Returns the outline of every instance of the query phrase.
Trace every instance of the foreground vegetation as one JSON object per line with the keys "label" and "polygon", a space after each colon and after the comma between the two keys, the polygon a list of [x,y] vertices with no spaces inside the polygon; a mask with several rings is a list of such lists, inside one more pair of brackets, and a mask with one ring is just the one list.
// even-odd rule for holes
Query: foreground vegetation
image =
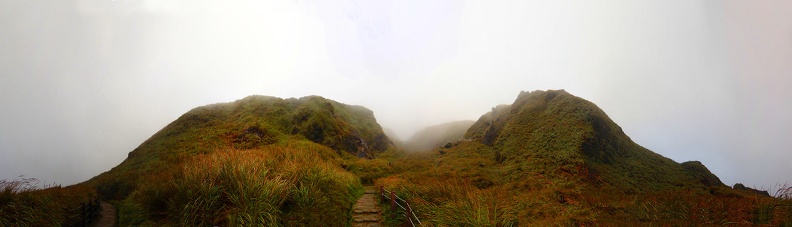
{"label": "foreground vegetation", "polygon": [[792,225],[792,187],[786,186],[775,192],[773,197],[763,196],[747,190],[736,190],[726,186],[715,186],[704,189],[670,189],[651,192],[629,194],[615,191],[608,191],[580,182],[573,183],[559,179],[546,178],[540,175],[515,181],[503,175],[504,165],[492,161],[493,155],[477,150],[481,145],[468,142],[463,142],[456,145],[455,149],[439,149],[429,152],[390,155],[378,160],[364,160],[373,172],[387,172],[372,181],[394,191],[400,196],[410,201],[422,221],[430,226],[530,226],[563,225],[689,225],[693,224],[724,225],[730,224],[787,226]]}
{"label": "foreground vegetation", "polygon": [[199,155],[176,171],[158,176],[145,184],[121,204],[119,212],[121,225],[142,225],[219,226],[233,226],[257,224],[296,226],[301,225],[320,226],[329,223],[346,223],[349,219],[351,206],[362,193],[362,186],[358,178],[340,167],[338,155],[330,149],[322,146],[307,143],[293,147],[269,147],[252,150],[222,150],[209,155]]}
{"label": "foreground vegetation", "polygon": [[96,197],[96,192],[93,188],[82,185],[63,187],[59,185],[46,185],[39,189],[37,180],[33,178],[22,178],[14,180],[0,180],[0,226],[48,226],[71,225],[78,223],[80,220],[80,216],[81,203],[87,202]]}

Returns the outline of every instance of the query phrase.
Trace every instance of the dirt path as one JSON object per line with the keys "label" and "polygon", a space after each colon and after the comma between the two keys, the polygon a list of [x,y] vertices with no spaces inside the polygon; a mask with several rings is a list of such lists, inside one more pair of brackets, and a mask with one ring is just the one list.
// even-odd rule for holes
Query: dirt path
{"label": "dirt path", "polygon": [[382,226],[381,210],[378,204],[378,195],[377,190],[368,188],[365,192],[363,196],[359,199],[353,207],[352,223],[352,227],[378,227]]}
{"label": "dirt path", "polygon": [[99,215],[96,220],[93,224],[94,227],[111,227],[115,226],[116,218],[116,209],[113,205],[108,203],[104,201],[100,201],[100,211]]}

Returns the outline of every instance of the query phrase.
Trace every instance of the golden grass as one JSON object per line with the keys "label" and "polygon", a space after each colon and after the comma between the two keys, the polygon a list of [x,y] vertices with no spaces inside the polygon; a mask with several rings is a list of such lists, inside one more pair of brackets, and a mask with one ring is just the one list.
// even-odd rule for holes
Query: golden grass
{"label": "golden grass", "polygon": [[[374,180],[374,184],[384,186],[411,202],[416,213],[427,226],[533,226],[566,225],[686,225],[694,224],[713,225],[765,225],[783,226],[792,224],[792,201],[788,197],[789,187],[782,187],[775,197],[765,197],[723,186],[713,186],[704,191],[697,187],[685,189],[647,190],[649,193],[633,193],[608,185],[594,185],[583,179],[574,179],[578,175],[547,176],[540,174],[522,174],[519,180],[505,174],[512,171],[509,164],[499,164],[483,161],[489,154],[485,147],[461,141],[451,149],[439,149],[429,153],[392,155],[380,161],[390,163],[391,173]],[[479,184],[476,179],[487,179],[491,184]],[[394,168],[398,166],[412,166],[412,168]]]}
{"label": "golden grass", "polygon": [[121,211],[121,224],[138,225],[143,224],[200,226],[209,225],[234,226],[241,225],[262,225],[277,226],[342,224],[348,222],[351,205],[363,190],[358,178],[340,167],[337,163],[338,155],[324,146],[315,146],[308,144],[295,144],[284,147],[274,146],[252,150],[241,150],[231,149],[218,151],[211,154],[197,156],[172,173],[157,177],[156,181],[148,182],[142,186],[125,201]]}

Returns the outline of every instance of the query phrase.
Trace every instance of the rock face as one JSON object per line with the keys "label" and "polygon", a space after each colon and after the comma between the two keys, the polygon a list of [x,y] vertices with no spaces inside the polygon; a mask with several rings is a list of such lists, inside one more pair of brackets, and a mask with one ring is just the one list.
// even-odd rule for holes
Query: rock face
{"label": "rock face", "polygon": [[153,173],[165,168],[169,168],[194,155],[213,153],[220,148],[252,149],[264,146],[278,146],[289,141],[308,141],[329,147],[339,153],[347,153],[360,157],[372,158],[375,153],[385,151],[392,144],[382,130],[371,111],[364,107],[344,104],[317,96],[285,99],[265,96],[250,96],[233,102],[213,104],[192,109],[162,129],[129,153],[128,158],[110,171],[96,177],[95,183],[101,192],[108,198],[124,198],[135,186],[135,179],[146,173]]}
{"label": "rock face", "polygon": [[524,172],[542,174],[561,177],[579,178],[594,185],[608,186],[620,190],[635,192],[665,188],[700,187],[707,185],[722,185],[722,183],[701,164],[688,164],[684,166],[636,144],[599,108],[595,104],[570,94],[563,90],[521,92],[513,104],[496,106],[492,111],[481,116],[465,134],[465,138],[481,143],[494,149],[496,162],[514,166]]}

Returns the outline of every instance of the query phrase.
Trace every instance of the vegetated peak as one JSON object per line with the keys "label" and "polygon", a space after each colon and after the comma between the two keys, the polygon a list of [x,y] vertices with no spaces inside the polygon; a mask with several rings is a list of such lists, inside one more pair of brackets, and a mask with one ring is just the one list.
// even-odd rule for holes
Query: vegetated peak
{"label": "vegetated peak", "polygon": [[701,184],[709,186],[720,186],[724,185],[720,179],[715,175],[708,170],[700,161],[689,161],[681,163],[681,164],[688,173],[690,175],[696,180],[698,180]]}
{"label": "vegetated peak", "polygon": [[285,146],[289,144],[309,142],[329,147],[338,153],[370,158],[377,152],[382,152],[392,145],[375,118],[372,111],[364,107],[344,104],[318,96],[283,99],[269,96],[253,95],[233,102],[213,104],[194,108],[163,128],[132,151],[120,165],[92,180],[107,198],[124,198],[134,189],[139,177],[173,167],[195,155],[210,154],[222,148],[245,149],[254,149],[271,146]]}
{"label": "vegetated peak", "polygon": [[663,188],[686,187],[698,187],[703,185],[723,185],[705,166],[692,163],[682,165],[636,144],[595,104],[570,94],[563,90],[521,92],[512,105],[500,105],[480,117],[465,134],[465,138],[476,141],[493,148],[496,160],[502,164],[518,166],[518,173],[546,175],[579,178],[594,185],[636,192]]}
{"label": "vegetated peak", "polygon": [[337,151],[344,151],[360,157],[372,157],[374,152],[385,150],[390,143],[375,118],[372,111],[364,107],[339,103],[319,96],[308,96],[300,98],[283,99],[269,96],[254,95],[229,103],[220,103],[194,108],[153,136],[152,140],[163,131],[169,132],[174,129],[197,128],[204,128],[219,129],[225,132],[217,137],[225,137],[223,141],[211,141],[226,143],[216,145],[221,146],[225,145],[246,149],[275,143],[289,136],[301,136],[313,142],[327,146]]}

